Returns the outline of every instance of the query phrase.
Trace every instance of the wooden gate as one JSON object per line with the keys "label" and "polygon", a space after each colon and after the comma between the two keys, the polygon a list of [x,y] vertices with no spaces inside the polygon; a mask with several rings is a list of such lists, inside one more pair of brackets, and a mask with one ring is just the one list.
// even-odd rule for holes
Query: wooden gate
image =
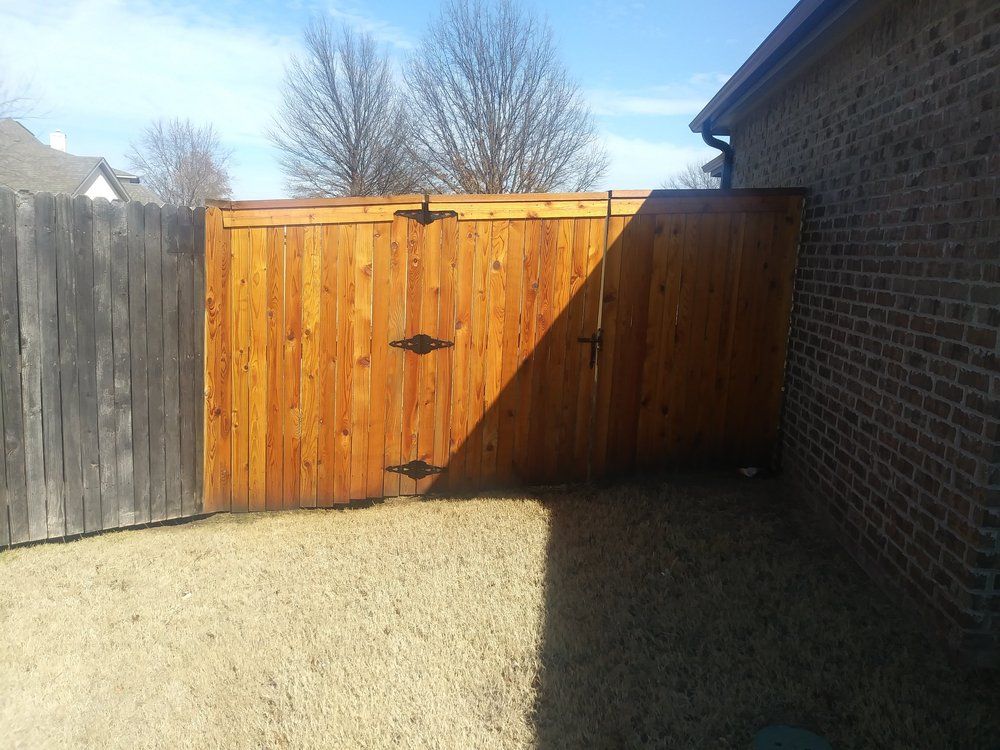
{"label": "wooden gate", "polygon": [[765,461],[776,439],[801,194],[754,191],[615,193],[494,196],[402,196],[397,198],[221,203],[207,210],[205,509],[251,510],[322,506],[388,496],[573,481],[642,469],[715,462],[745,463]]}

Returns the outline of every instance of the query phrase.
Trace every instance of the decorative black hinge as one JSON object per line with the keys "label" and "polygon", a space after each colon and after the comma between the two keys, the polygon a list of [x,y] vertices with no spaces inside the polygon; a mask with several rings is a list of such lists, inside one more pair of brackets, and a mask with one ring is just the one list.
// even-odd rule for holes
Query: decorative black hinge
{"label": "decorative black hinge", "polygon": [[454,342],[434,338],[426,334],[421,333],[408,338],[390,342],[390,346],[407,350],[419,355],[424,355],[436,350],[454,346]]}
{"label": "decorative black hinge", "polygon": [[457,217],[457,212],[452,210],[440,211],[430,211],[428,201],[424,200],[420,209],[416,210],[398,210],[394,212],[396,216],[412,219],[425,226],[437,220],[452,217]]}
{"label": "decorative black hinge", "polygon": [[597,356],[601,348],[603,341],[603,329],[599,328],[591,337],[580,337],[576,340],[581,343],[589,343],[591,347],[590,356],[590,361],[589,365],[592,370],[596,366]]}
{"label": "decorative black hinge", "polygon": [[439,474],[444,472],[445,468],[429,464],[422,460],[413,460],[405,464],[386,467],[386,471],[401,474],[415,480],[423,479],[429,476]]}

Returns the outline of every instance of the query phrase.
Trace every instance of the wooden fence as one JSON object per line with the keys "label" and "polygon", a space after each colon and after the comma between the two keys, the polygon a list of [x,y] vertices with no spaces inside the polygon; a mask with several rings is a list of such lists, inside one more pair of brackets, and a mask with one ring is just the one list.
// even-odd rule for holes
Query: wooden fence
{"label": "wooden fence", "polygon": [[204,210],[38,194],[26,197],[0,189],[0,435],[0,545],[67,536],[201,513],[203,393]]}
{"label": "wooden fence", "polygon": [[743,465],[767,461],[776,439],[802,194],[777,191],[663,191],[555,195],[455,196],[223,203],[207,209],[205,510],[252,510],[320,506],[395,495],[570,481],[649,469],[712,463]]}
{"label": "wooden fence", "polygon": [[711,463],[742,464],[765,462],[776,440],[801,194],[776,191],[600,193],[559,195],[455,196],[227,203],[200,210],[0,192],[0,544],[14,544],[195,515],[202,512],[322,506],[401,494],[453,492],[598,478],[640,470]]}

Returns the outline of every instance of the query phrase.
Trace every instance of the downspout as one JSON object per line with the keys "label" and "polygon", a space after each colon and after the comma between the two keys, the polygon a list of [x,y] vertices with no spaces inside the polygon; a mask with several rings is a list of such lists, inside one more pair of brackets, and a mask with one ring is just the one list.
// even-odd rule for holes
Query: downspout
{"label": "downspout", "polygon": [[730,189],[732,186],[732,176],[734,153],[732,146],[728,143],[717,138],[712,133],[712,123],[709,121],[705,121],[702,128],[701,133],[703,139],[706,144],[723,152],[724,159],[722,169],[720,189]]}

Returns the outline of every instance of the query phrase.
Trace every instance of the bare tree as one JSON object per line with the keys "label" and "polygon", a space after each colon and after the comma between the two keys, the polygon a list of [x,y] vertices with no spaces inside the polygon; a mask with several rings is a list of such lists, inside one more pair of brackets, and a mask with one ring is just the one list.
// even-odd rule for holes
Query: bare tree
{"label": "bare tree", "polygon": [[31,93],[31,87],[23,82],[16,82],[0,73],[0,118],[19,118],[26,117],[34,112],[36,102]]}
{"label": "bare tree", "polygon": [[607,168],[607,157],[595,134],[593,118],[577,87],[560,63],[550,27],[511,0],[446,0],[440,16],[427,33],[405,72],[411,95],[409,108],[415,124],[415,154],[433,187],[447,191],[475,193],[542,192],[560,189],[583,190],[592,187]]}
{"label": "bare tree", "polygon": [[324,18],[312,20],[305,32],[305,53],[302,58],[293,56],[286,71],[282,105],[278,119],[268,135],[282,153],[280,163],[290,192],[298,196],[357,195],[382,195],[414,192],[418,185],[407,144],[407,125],[405,111],[395,86],[388,58],[380,53],[372,36],[343,28],[336,33]]}
{"label": "bare tree", "polygon": [[700,164],[692,162],[663,182],[661,187],[669,189],[717,189],[721,186],[719,178],[713,176],[703,170]]}
{"label": "bare tree", "polygon": [[131,167],[140,173],[148,186],[166,202],[174,205],[200,206],[209,198],[228,198],[231,193],[229,169],[231,151],[223,147],[213,125],[196,126],[188,119],[159,120],[150,123],[137,142],[133,142],[128,156]]}

